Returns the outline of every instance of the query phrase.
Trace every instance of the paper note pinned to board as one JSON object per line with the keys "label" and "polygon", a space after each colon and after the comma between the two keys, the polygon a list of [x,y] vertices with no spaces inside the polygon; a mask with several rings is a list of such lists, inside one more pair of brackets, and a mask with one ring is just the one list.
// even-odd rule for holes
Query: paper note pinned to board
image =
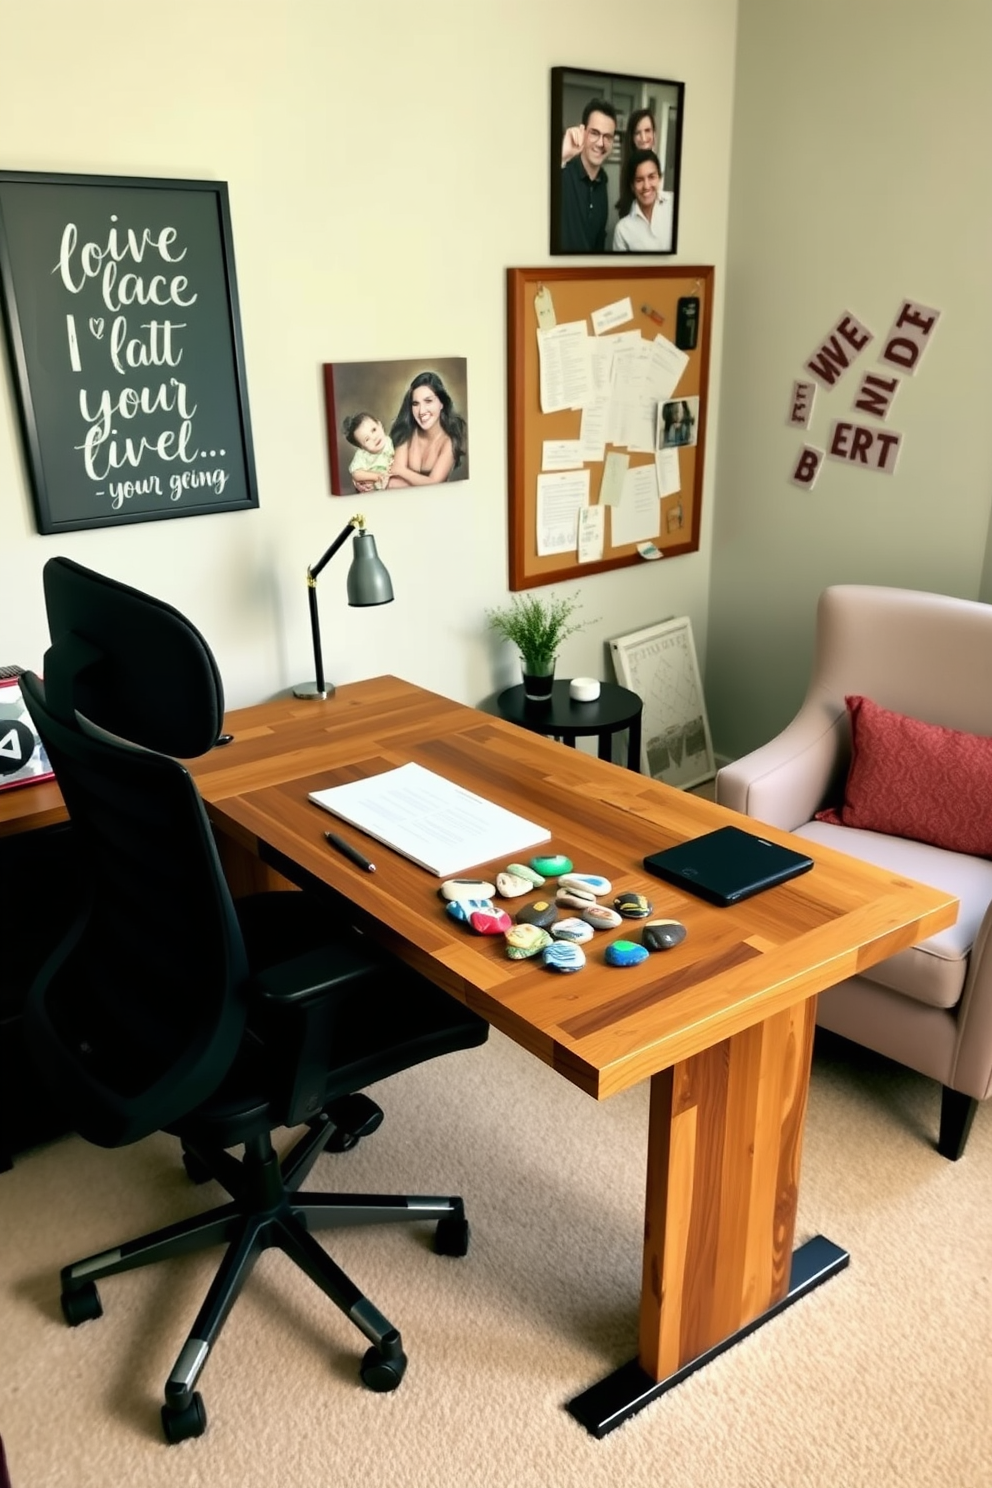
{"label": "paper note pinned to board", "polygon": [[579,510],[589,502],[589,470],[538,475],[537,480],[537,525],[536,544],[538,556],[576,551]]}
{"label": "paper note pinned to board", "polygon": [[630,467],[625,476],[622,502],[611,512],[611,534],[614,545],[652,540],[658,535],[660,527],[660,505],[655,466],[651,463]]}
{"label": "paper note pinned to board", "polygon": [[659,495],[663,497],[677,493],[681,490],[679,452],[677,448],[666,448],[655,451],[655,461]]}
{"label": "paper note pinned to board", "polygon": [[610,330],[633,319],[633,306],[630,298],[626,297],[590,313],[594,332],[598,336]]}
{"label": "paper note pinned to board", "polygon": [[599,496],[600,503],[604,505],[618,506],[623,496],[624,483],[629,465],[629,455],[613,451],[606,455]]}
{"label": "paper note pinned to board", "polygon": [[542,444],[542,471],[559,471],[581,469],[584,459],[580,440],[544,440]]}
{"label": "paper note pinned to board", "polygon": [[590,385],[590,366],[587,348],[588,338],[585,321],[564,323],[548,331],[537,329],[540,378],[540,406],[543,413],[573,409],[582,406],[588,397]]}
{"label": "paper note pinned to board", "polygon": [[553,329],[556,325],[556,317],[552,298],[548,286],[542,284],[539,288],[534,301],[539,328],[546,330]]}
{"label": "paper note pinned to board", "polygon": [[578,515],[577,557],[580,563],[596,561],[603,557],[604,547],[605,508],[599,505],[580,508]]}

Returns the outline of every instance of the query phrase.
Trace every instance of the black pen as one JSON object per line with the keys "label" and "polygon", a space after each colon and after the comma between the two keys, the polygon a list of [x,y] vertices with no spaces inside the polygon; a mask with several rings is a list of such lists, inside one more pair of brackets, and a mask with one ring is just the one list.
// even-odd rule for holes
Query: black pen
{"label": "black pen", "polygon": [[374,864],[369,861],[350,843],[336,834],[328,831],[324,834],[327,841],[337,850],[365,871],[372,873],[376,871]]}

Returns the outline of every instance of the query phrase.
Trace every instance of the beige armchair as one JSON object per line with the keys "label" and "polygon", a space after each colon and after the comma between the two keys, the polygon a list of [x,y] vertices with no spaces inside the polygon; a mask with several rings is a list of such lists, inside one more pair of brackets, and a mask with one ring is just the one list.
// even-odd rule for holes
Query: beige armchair
{"label": "beige armchair", "polygon": [[851,754],[851,729],[844,696],[858,693],[899,714],[979,735],[992,735],[992,606],[913,590],[842,584],[826,589],[819,600],[814,665],[805,701],[793,721],[772,741],[718,772],[717,801],[764,822],[954,892],[961,904],[957,925],[819,995],[817,1023],[942,1083],[938,1150],[951,1160],[961,1156],[977,1105],[992,1088],[992,862],[913,840],[814,820],[817,810],[840,802]]}

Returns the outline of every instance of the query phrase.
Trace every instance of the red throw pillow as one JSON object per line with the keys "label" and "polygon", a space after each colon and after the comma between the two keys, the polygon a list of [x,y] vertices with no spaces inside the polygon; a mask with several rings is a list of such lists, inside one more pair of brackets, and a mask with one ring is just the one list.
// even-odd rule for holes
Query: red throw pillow
{"label": "red throw pillow", "polygon": [[852,735],[852,755],[842,808],[816,812],[817,820],[926,842],[944,848],[981,857],[992,857],[992,738],[927,723],[887,710],[864,696],[847,696]]}

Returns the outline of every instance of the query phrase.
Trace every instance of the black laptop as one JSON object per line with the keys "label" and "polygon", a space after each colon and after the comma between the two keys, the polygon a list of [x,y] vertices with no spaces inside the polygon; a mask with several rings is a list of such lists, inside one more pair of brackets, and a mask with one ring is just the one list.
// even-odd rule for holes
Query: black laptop
{"label": "black laptop", "polygon": [[644,858],[643,865],[648,871],[680,888],[698,895],[717,905],[729,906],[810,870],[814,861],[808,856],[732,826],[727,826]]}

